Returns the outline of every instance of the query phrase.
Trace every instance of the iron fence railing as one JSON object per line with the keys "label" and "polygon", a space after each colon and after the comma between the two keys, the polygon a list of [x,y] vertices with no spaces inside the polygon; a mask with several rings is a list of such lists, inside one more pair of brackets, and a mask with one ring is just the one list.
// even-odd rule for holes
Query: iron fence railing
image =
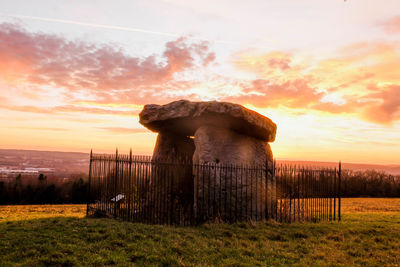
{"label": "iron fence railing", "polygon": [[250,166],[226,165],[217,163],[209,164],[194,163],[189,160],[171,160],[153,159],[147,156],[121,155],[117,153],[113,155],[90,154],[89,183],[89,196],[90,200],[87,206],[87,215],[96,214],[112,217],[134,222],[176,225],[194,225],[206,222],[228,222],[274,220],[281,222],[313,221],[328,220],[340,220],[341,200],[340,196],[341,172],[340,162],[338,169],[334,168],[317,169],[308,167],[285,165],[280,165],[270,162],[260,166]]}

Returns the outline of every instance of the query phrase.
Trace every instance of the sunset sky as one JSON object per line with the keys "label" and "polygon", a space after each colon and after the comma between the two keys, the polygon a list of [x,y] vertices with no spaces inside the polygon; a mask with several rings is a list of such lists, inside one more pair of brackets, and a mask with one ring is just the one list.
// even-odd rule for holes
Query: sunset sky
{"label": "sunset sky", "polygon": [[400,0],[331,0],[191,1],[187,0],[141,1],[38,1],[0,0],[0,148],[7,148],[87,152],[92,148],[97,152],[113,152],[117,146],[124,153],[132,147],[134,154],[152,154],[156,136],[138,123],[138,114],[146,103],[164,104],[181,98],[195,101],[210,100],[227,101],[241,104],[271,118],[278,125],[276,141],[271,144],[274,156],[279,159],[357,162],[366,163],[400,164]]}

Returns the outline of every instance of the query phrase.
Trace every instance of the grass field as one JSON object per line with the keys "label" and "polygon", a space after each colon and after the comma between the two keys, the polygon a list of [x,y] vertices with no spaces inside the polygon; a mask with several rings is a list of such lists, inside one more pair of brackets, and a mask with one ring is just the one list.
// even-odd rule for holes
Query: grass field
{"label": "grass field", "polygon": [[284,265],[307,266],[400,266],[400,199],[343,199],[343,222],[302,223],[282,224],[271,222],[251,224],[245,223],[230,225],[225,224],[205,225],[198,227],[172,227],[136,224],[109,219],[85,218],[85,205],[0,206],[0,266],[84,266],[91,265],[102,266],[106,265],[129,266],[199,266],[208,265],[221,266],[280,266]]}

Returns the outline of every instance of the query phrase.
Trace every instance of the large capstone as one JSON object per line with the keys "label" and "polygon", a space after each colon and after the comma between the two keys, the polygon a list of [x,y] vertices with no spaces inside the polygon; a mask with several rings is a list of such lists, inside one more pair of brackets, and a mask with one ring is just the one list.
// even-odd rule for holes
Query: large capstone
{"label": "large capstone", "polygon": [[185,100],[180,100],[164,105],[145,105],[143,110],[139,115],[140,119],[140,123],[149,129],[155,132],[170,132],[185,136],[193,136],[198,128],[205,125],[209,125],[224,128],[268,142],[274,142],[276,133],[276,124],[266,117],[254,111],[248,109],[240,105],[232,103],[211,101],[209,102],[192,102]]}

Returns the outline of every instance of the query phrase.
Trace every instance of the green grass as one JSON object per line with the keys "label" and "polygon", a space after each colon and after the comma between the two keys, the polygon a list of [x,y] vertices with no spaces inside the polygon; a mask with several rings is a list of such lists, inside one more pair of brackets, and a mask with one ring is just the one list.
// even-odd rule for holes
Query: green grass
{"label": "green grass", "polygon": [[[137,224],[108,219],[84,218],[85,207],[77,205],[49,206],[0,206],[0,266],[83,266],[92,265],[101,266],[108,265],[127,266],[131,265],[144,266],[273,266],[293,265],[298,266],[400,266],[400,200],[359,200],[344,200],[343,222],[338,222],[278,224],[273,222],[249,224],[245,223],[230,225],[225,224],[205,225],[198,227],[173,227]],[[364,212],[369,206],[378,208],[371,212]],[[357,204],[363,207],[360,212],[353,206]]]}

